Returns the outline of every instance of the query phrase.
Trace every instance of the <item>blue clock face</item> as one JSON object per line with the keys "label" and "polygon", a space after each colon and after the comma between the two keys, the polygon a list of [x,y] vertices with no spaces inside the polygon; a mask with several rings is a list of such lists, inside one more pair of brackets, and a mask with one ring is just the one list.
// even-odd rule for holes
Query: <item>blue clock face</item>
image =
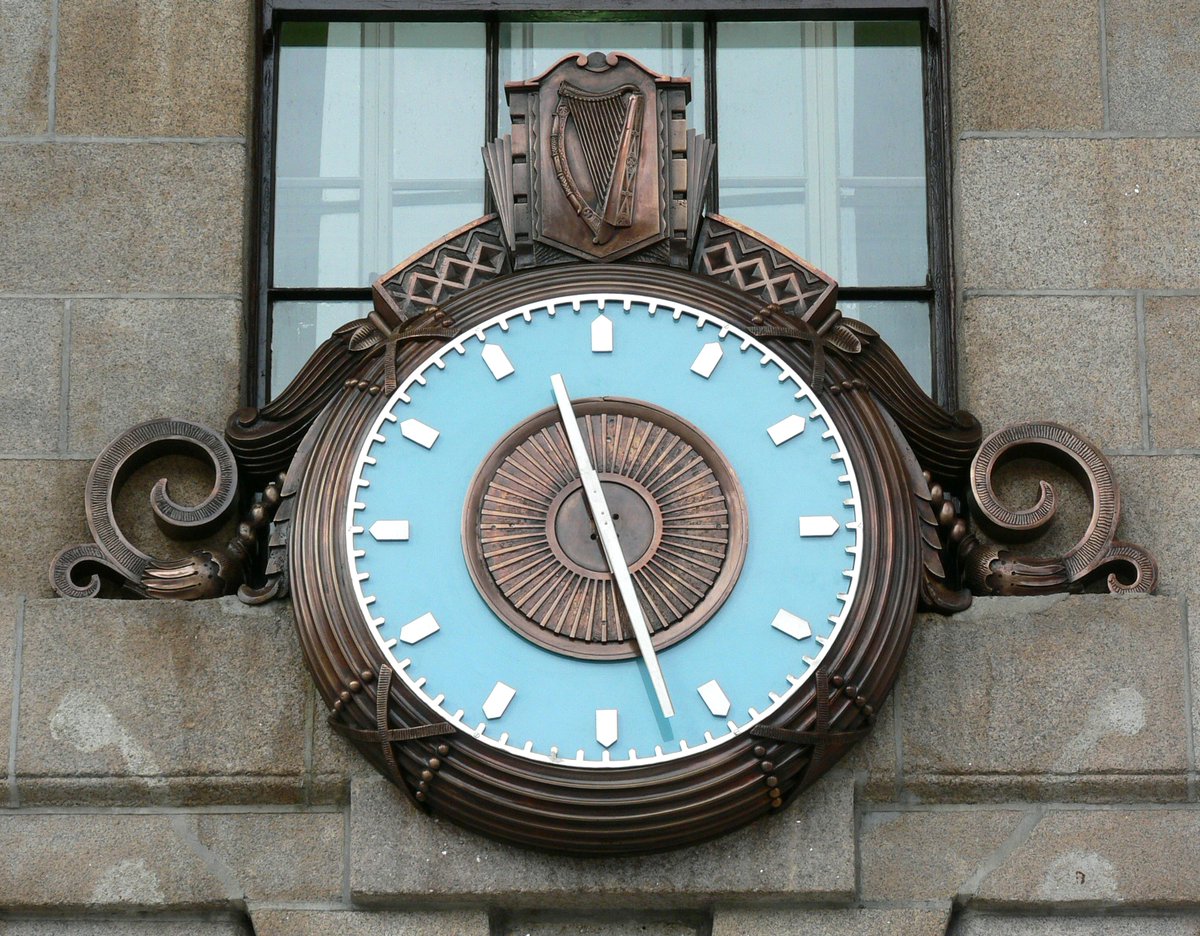
{"label": "blue clock face", "polygon": [[864,539],[855,471],[834,420],[798,374],[745,331],[702,310],[651,296],[587,293],[518,307],[457,336],[419,365],[384,406],[362,443],[348,500],[347,550],[363,617],[400,678],[443,718],[482,741],[524,757],[601,769],[674,759],[730,740],[768,715],[808,680],[837,637],[854,601]]}

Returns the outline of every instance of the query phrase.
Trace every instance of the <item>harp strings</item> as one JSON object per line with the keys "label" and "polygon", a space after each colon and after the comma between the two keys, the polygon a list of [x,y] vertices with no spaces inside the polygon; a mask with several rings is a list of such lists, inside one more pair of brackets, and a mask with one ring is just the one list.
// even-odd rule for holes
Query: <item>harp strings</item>
{"label": "harp strings", "polygon": [[591,95],[564,84],[558,93],[569,102],[570,113],[577,125],[578,137],[595,195],[601,202],[610,183],[621,143],[627,115],[636,89],[623,87],[605,94]]}

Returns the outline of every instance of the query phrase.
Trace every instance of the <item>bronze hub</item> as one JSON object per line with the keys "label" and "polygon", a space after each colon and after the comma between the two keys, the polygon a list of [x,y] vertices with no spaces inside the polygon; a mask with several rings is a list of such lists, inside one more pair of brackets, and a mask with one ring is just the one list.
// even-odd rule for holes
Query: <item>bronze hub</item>
{"label": "bronze hub", "polygon": [[[478,590],[499,617],[522,636],[552,651],[589,659],[626,659],[637,655],[636,643],[596,535],[578,473],[556,408],[550,407],[516,426],[494,447],[475,474],[464,506],[463,539],[468,568]],[[706,436],[679,416],[644,402],[613,397],[574,401],[582,435],[598,474],[656,649],[678,642],[708,620],[728,597],[742,568],[747,542],[747,514],[743,492],[730,464]]]}

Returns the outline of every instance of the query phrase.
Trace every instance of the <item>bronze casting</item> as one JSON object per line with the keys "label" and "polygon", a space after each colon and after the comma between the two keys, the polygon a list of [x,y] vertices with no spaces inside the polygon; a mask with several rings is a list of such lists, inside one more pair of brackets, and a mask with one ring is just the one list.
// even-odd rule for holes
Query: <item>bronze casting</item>
{"label": "bronze casting", "polygon": [[[638,655],[633,633],[602,554],[557,410],[550,408],[513,428],[495,447],[476,474],[463,507],[463,535],[471,578],[496,615],[519,634],[550,650],[581,658],[620,659]],[[743,564],[747,543],[747,511],[741,485],[728,461],[702,432],[675,414],[641,401],[605,398],[575,401],[592,461],[601,478],[657,650],[682,640],[711,617],[731,592]]]}
{"label": "bronze casting", "polygon": [[[1042,593],[1102,585],[1112,592],[1153,590],[1158,572],[1148,551],[1114,539],[1121,503],[1111,468],[1095,446],[1061,425],[1032,423],[1007,427],[986,438],[969,412],[946,413],[923,392],[877,332],[836,310],[837,283],[784,248],[731,219],[703,213],[714,146],[685,126],[688,81],[655,74],[621,53],[567,56],[539,78],[508,85],[513,133],[484,147],[484,164],[497,211],[455,230],[375,281],[372,314],[335,330],[276,401],[231,415],[224,437],[181,419],[137,425],[104,449],[89,475],[84,501],[93,542],[62,550],[50,566],[58,594],[94,598],[104,576],[139,596],[197,598],[233,592],[251,604],[293,594],[300,644],[333,726],[426,809],[509,842],[557,851],[602,854],[654,851],[711,838],[765,814],[817,779],[870,726],[896,678],[917,606],[951,612],[965,608],[975,594]],[[522,303],[598,288],[648,293],[711,310],[755,336],[811,382],[864,472],[859,484],[868,538],[860,593],[835,644],[812,680],[748,733],[679,761],[597,771],[517,759],[444,722],[398,677],[361,620],[345,551],[346,493],[363,433],[394,388],[441,342]],[[610,579],[591,539],[590,521],[554,420],[536,415],[499,443],[478,471],[462,515],[471,575],[499,617],[525,638],[564,654],[628,656],[636,653]],[[693,426],[642,403],[598,398],[581,405],[593,459],[625,526],[656,645],[666,646],[704,624],[736,582],[748,534],[741,485],[718,451]],[[156,520],[179,539],[213,530],[242,498],[251,505],[234,539],[224,551],[199,550],[180,560],[157,559],[138,550],[118,530],[111,505],[132,468],[162,453],[181,450],[212,463],[213,492],[194,508],[178,506],[161,480],[150,497]],[[994,494],[992,471],[1016,455],[1042,457],[1069,468],[1093,497],[1092,521],[1077,545],[1064,556],[1041,558],[985,542],[984,528],[1001,543],[1023,541],[1045,529],[1055,513],[1055,491],[1046,483],[1030,511],[1008,510]],[[655,575],[656,561],[680,565],[672,511],[703,501],[716,514],[702,529],[711,561],[686,568],[685,587]],[[533,576],[510,579],[495,559],[513,534],[497,517],[501,506],[529,530]],[[676,453],[679,472],[654,473],[643,454],[658,446]],[[594,613],[597,595],[616,613]]]}

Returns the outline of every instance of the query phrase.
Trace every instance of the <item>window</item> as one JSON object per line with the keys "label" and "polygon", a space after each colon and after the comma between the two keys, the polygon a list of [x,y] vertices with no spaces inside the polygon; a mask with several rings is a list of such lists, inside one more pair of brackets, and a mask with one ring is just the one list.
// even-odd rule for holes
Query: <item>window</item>
{"label": "window", "polygon": [[370,309],[369,282],[437,237],[483,214],[488,208],[480,146],[509,128],[503,83],[540,74],[568,52],[625,50],[657,71],[693,79],[689,123],[719,143],[709,208],[748,224],[832,274],[841,284],[841,309],[879,329],[915,375],[948,406],[954,402],[945,174],[938,0],[926,5],[875,0],[865,9],[805,11],[801,3],[673,7],[671,15],[626,13],[529,13],[516,3],[491,3],[486,14],[466,2],[437,5],[455,14],[435,20],[429,3],[355,4],[354,0],[261,0],[263,32],[259,231],[250,402],[261,403],[279,392],[332,329]]}

